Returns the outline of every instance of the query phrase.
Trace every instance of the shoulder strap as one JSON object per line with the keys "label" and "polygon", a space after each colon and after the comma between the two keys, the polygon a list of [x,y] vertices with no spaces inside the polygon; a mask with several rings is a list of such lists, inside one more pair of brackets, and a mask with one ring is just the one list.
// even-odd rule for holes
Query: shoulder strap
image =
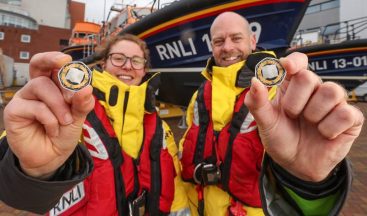
{"label": "shoulder strap", "polygon": [[[150,190],[147,196],[148,197],[147,208],[150,215],[158,215],[156,216],[163,215],[159,208],[160,204],[160,198],[162,185],[161,184],[161,165],[160,156],[163,143],[163,139],[164,137],[162,121],[158,116],[156,112],[145,115],[144,126],[145,131],[154,131],[153,137],[152,137],[149,148],[150,166],[151,171],[150,172]],[[143,148],[147,147],[143,144]]]}
{"label": "shoulder strap", "polygon": [[207,108],[205,102],[205,98],[208,90],[207,89],[211,86],[206,85],[210,85],[209,81],[205,81],[199,86],[196,102],[197,100],[199,119],[199,131],[196,144],[194,156],[194,164],[196,165],[204,161],[204,152],[206,136],[207,131],[210,119],[209,112],[210,112]]}
{"label": "shoulder strap", "polygon": [[237,101],[236,106],[237,108],[238,103],[241,103],[239,110],[235,112],[228,130],[230,136],[229,137],[228,145],[227,146],[225,158],[223,163],[221,166],[222,170],[222,182],[224,189],[228,191],[229,179],[232,157],[233,144],[236,137],[240,131],[241,127],[241,126],[247,115],[249,111],[248,110],[247,106],[246,106],[243,101],[247,92],[246,89],[240,96]]}
{"label": "shoulder strap", "polygon": [[106,127],[113,127],[109,124],[107,122],[103,123],[97,115],[103,115],[103,108],[96,99],[95,108],[87,115],[87,120],[91,125],[97,132],[99,136],[106,148],[114,169],[116,204],[118,211],[120,216],[124,215],[128,215],[129,211],[127,198],[122,175],[121,170],[121,166],[123,162],[122,151],[120,146],[116,137],[111,137],[108,133]]}

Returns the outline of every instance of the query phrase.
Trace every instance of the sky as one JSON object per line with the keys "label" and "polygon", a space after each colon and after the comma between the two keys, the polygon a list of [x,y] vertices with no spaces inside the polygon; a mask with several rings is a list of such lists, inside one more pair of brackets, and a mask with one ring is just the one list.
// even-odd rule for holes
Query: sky
{"label": "sky", "polygon": [[[153,2],[153,0],[72,0],[74,1],[81,2],[85,3],[85,20],[87,21],[99,23],[106,18],[111,7],[115,2],[118,3],[133,5],[135,4],[139,6],[150,6]],[[161,4],[166,2],[170,2],[170,0],[160,0]],[[104,13],[104,9],[105,7],[105,11]]]}

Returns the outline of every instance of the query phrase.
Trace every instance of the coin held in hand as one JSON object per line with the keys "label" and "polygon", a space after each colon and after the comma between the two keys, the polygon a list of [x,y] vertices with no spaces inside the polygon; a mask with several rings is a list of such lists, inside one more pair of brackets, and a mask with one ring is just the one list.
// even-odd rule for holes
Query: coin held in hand
{"label": "coin held in hand", "polygon": [[274,58],[266,57],[256,64],[255,69],[255,77],[265,85],[270,87],[276,85],[280,85],[283,81],[286,75],[286,71],[280,63],[278,59]]}
{"label": "coin held in hand", "polygon": [[76,92],[80,90],[90,84],[91,80],[92,73],[88,66],[83,63],[83,62],[78,61],[75,61],[68,63],[61,68],[58,73],[58,79],[62,87],[68,90]]}

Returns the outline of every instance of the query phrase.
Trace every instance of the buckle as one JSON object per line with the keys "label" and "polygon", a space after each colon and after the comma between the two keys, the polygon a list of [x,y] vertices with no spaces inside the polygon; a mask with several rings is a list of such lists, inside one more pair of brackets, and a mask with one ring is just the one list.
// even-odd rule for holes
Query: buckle
{"label": "buckle", "polygon": [[132,216],[144,216],[145,212],[146,198],[146,192],[144,189],[143,193],[131,202],[129,202],[129,215]]}
{"label": "buckle", "polygon": [[221,179],[221,172],[219,167],[215,165],[210,163],[208,164],[204,162],[202,163],[200,163],[195,167],[193,177],[195,183],[202,185],[214,185],[219,183]]}

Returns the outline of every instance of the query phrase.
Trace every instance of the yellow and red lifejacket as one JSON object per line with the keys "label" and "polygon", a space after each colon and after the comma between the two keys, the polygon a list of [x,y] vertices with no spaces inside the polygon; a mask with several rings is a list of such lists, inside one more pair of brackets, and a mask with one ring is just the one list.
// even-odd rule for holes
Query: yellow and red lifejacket
{"label": "yellow and red lifejacket", "polygon": [[[196,167],[196,170],[200,169],[200,165],[211,164],[218,166],[220,174],[220,178],[216,184],[229,193],[235,199],[247,205],[255,207],[261,207],[258,181],[260,173],[263,154],[263,148],[257,130],[256,124],[243,102],[248,90],[247,88],[239,95],[235,104],[233,118],[221,131],[214,131],[211,115],[212,106],[211,101],[211,81],[207,81],[199,88],[196,101],[198,110],[199,124],[197,125],[193,123],[186,134],[185,140],[183,144],[183,150],[181,162],[182,164],[182,178],[193,183],[201,183],[205,187],[206,183],[194,178],[195,174],[197,179],[200,174],[194,173]],[[215,104],[215,106],[220,106],[220,104]]]}
{"label": "yellow and red lifejacket", "polygon": [[[141,85],[132,87],[126,86],[107,73],[95,71],[93,77],[93,82],[95,101],[94,109],[88,115],[83,125],[82,138],[83,142],[87,147],[93,159],[94,169],[90,176],[63,195],[57,205],[50,211],[48,215],[131,215],[169,215],[174,197],[174,179],[176,175],[173,159],[168,150],[165,138],[165,130],[161,120],[158,116],[152,101],[147,101],[148,95],[154,94],[155,85],[157,81],[154,77]],[[141,122],[138,129],[130,129],[132,125],[136,125]],[[139,115],[141,107],[145,114]],[[140,92],[146,92],[143,96]],[[117,126],[118,121],[122,124]]]}

